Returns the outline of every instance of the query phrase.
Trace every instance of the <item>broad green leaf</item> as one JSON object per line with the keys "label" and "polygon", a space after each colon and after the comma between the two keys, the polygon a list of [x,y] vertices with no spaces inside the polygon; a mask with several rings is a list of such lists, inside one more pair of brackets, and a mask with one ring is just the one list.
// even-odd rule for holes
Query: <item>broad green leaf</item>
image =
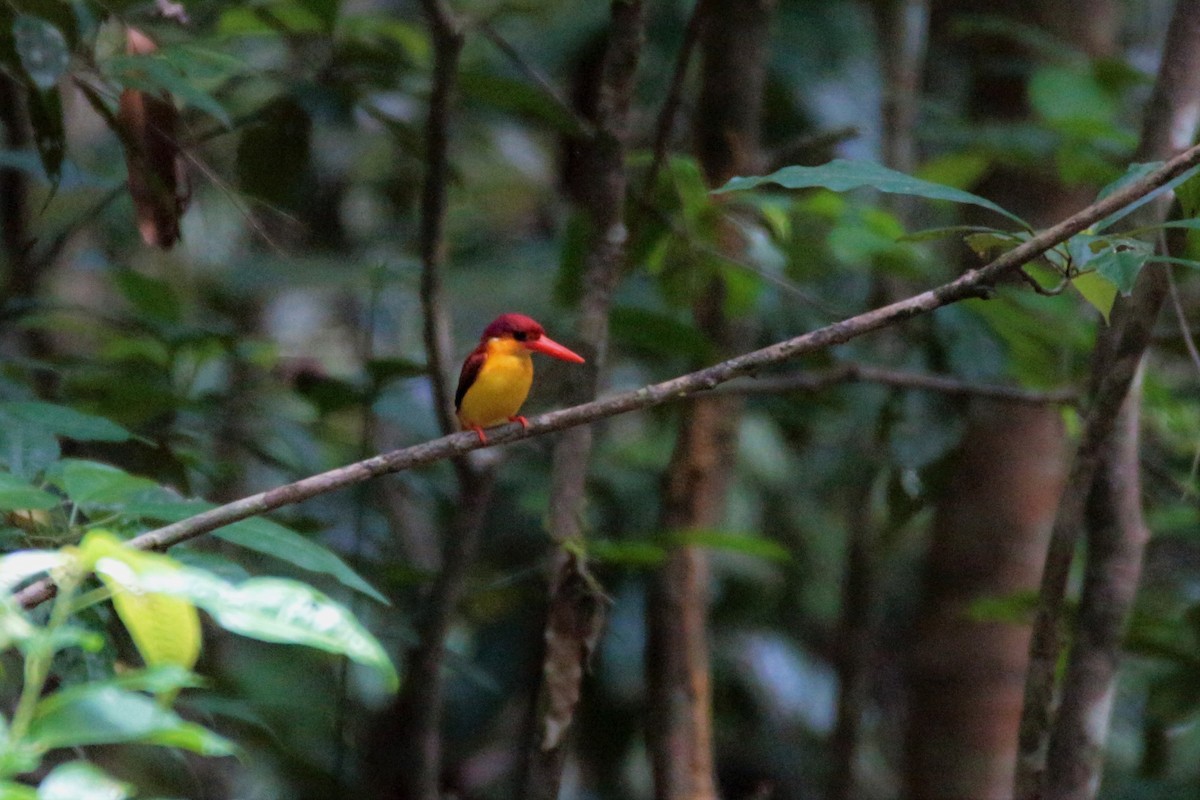
{"label": "broad green leaf", "polygon": [[1060,66],[1048,66],[1036,70],[1029,80],[1028,93],[1031,104],[1036,111],[1048,121],[1061,124],[1082,121],[1108,123],[1115,118],[1117,111],[1117,99],[1100,84],[1090,70]]}
{"label": "broad green leaf", "polygon": [[490,105],[507,113],[520,115],[541,121],[557,132],[569,135],[579,135],[581,130],[576,117],[543,90],[532,84],[484,70],[467,70],[460,73],[459,84],[464,95],[486,105]]}
{"label": "broad green leaf", "polygon": [[0,407],[0,462],[6,465],[11,473],[31,479],[59,460],[61,453],[58,438],[51,432],[39,425],[31,425],[11,416]]}
{"label": "broad green leaf", "polygon": [[132,438],[132,434],[121,426],[103,417],[78,411],[68,406],[38,401],[0,402],[0,410],[16,419],[40,426],[59,436],[80,441],[124,442]]}
{"label": "broad green leaf", "polygon": [[712,346],[708,339],[693,326],[680,321],[675,316],[668,313],[633,307],[617,307],[610,314],[610,327],[613,339],[637,352],[654,356],[684,357],[688,361],[694,363],[708,362],[712,357]]}
{"label": "broad green leaf", "polygon": [[59,550],[20,550],[0,557],[0,592],[7,593],[24,581],[42,573],[61,568],[70,562],[71,556]]}
{"label": "broad green leaf", "polygon": [[33,788],[25,785],[4,781],[0,781],[0,800],[38,800],[37,791]]}
{"label": "broad green leaf", "polygon": [[158,694],[175,691],[186,688],[199,688],[207,685],[203,678],[190,670],[174,665],[164,665],[123,672],[110,681],[112,685],[125,690]]}
{"label": "broad green leaf", "polygon": [[938,184],[962,189],[976,184],[985,174],[991,163],[991,159],[982,152],[967,152],[952,153],[930,159],[917,169],[917,178]]}
{"label": "broad green leaf", "polygon": [[139,312],[155,319],[167,322],[179,322],[182,317],[182,304],[174,289],[165,281],[147,276],[130,269],[119,269],[112,272],[113,281],[122,294]]}
{"label": "broad green leaf", "polygon": [[[199,615],[194,605],[182,598],[143,590],[138,581],[129,582],[123,578],[130,574],[137,576],[150,571],[170,572],[181,569],[177,562],[165,555],[137,550],[127,546],[111,533],[98,529],[89,533],[79,547],[85,560],[93,564],[98,576],[112,592],[112,604],[147,666],[152,667],[168,665],[189,669],[197,662],[201,646],[201,632]],[[112,569],[111,561],[120,563],[126,569]]]}
{"label": "broad green leaf", "polygon": [[637,541],[594,540],[587,543],[587,555],[589,559],[602,563],[628,567],[655,567],[666,559],[667,551],[663,546],[651,542]]}
{"label": "broad green leaf", "polygon": [[382,386],[392,381],[417,377],[425,377],[428,373],[428,368],[423,364],[407,359],[396,357],[370,359],[366,364],[365,368],[374,386]]}
{"label": "broad green leaf", "polygon": [[787,561],[791,559],[790,553],[778,542],[756,535],[732,532],[705,530],[678,531],[670,537],[673,543],[684,546],[691,546],[728,551],[773,561]]}
{"label": "broad green leaf", "polygon": [[59,498],[52,494],[36,487],[26,480],[10,473],[0,473],[0,511],[8,511],[30,509],[47,509],[55,507],[61,502]]}
{"label": "broad green leaf", "polygon": [[1128,295],[1132,290],[1137,277],[1141,270],[1153,253],[1152,247],[1136,240],[1124,240],[1119,244],[1115,244],[1097,255],[1090,263],[1100,276],[1112,282],[1122,295]]}
{"label": "broad green leaf", "polygon": [[1111,281],[1094,271],[1089,271],[1077,275],[1071,279],[1071,284],[1087,302],[1100,312],[1106,324],[1109,322],[1109,315],[1118,293],[1116,285]]}
{"label": "broad green leaf", "polygon": [[72,761],[58,766],[43,779],[37,790],[37,800],[124,800],[131,797],[131,788],[128,784],[118,781],[97,767],[86,761]]}
{"label": "broad green leaf", "polygon": [[116,506],[127,502],[144,492],[159,488],[158,484],[147,478],[132,475],[116,467],[98,462],[74,459],[63,460],[62,469],[63,488],[72,502],[83,508]]}
{"label": "broad green leaf", "polygon": [[236,586],[204,571],[184,567],[150,568],[138,563],[136,570],[121,559],[106,557],[96,562],[96,570],[124,586],[186,599],[208,612],[218,624],[230,631],[265,641],[303,645],[342,655],[379,671],[393,688],[398,684],[398,677],[388,656],[376,639],[343,607],[315,589],[300,582],[274,578],[254,578]]}
{"label": "broad green leaf", "polygon": [[[280,559],[304,570],[329,575],[342,584],[385,605],[391,605],[388,600],[333,552],[316,542],[266,518],[254,517],[215,530],[212,535],[247,549]],[[127,516],[170,523],[182,520],[216,506],[201,500],[191,500],[172,503],[152,502],[132,504],[122,510]]]}
{"label": "broad green leaf", "polygon": [[233,743],[201,726],[184,720],[146,695],[125,690],[108,683],[86,683],[60,690],[40,701],[29,734],[30,740],[45,749],[103,744],[141,743],[175,747],[211,756],[231,755],[236,751]]}
{"label": "broad green leaf", "polygon": [[54,88],[58,80],[68,67],[70,56],[68,45],[62,32],[48,21],[28,14],[17,14],[12,26],[14,44],[24,70],[37,88],[44,91]]}
{"label": "broad green leaf", "polygon": [[227,128],[232,127],[232,121],[226,109],[210,94],[199,87],[197,83],[161,54],[147,55],[128,55],[114,56],[104,64],[106,73],[123,87],[158,94],[165,92],[187,105],[207,113]]}
{"label": "broad green leaf", "polygon": [[735,177],[713,193],[721,193],[746,190],[773,183],[787,189],[795,189],[823,187],[839,193],[858,188],[869,187],[882,192],[976,205],[998,213],[1018,223],[1024,230],[1030,227],[1019,217],[991,201],[966,191],[916,178],[871,162],[838,159],[816,167],[792,166],[783,168],[769,175],[750,177]]}
{"label": "broad green leaf", "polygon": [[185,600],[122,585],[107,572],[100,577],[113,592],[112,603],[122,623],[129,632],[146,666],[174,665],[189,669],[197,662],[201,646],[201,633],[199,616],[195,606]]}
{"label": "broad green leaf", "polygon": [[971,232],[964,237],[964,241],[976,255],[985,260],[990,260],[1018,246],[1022,242],[1021,237],[1014,236],[1000,231]]}

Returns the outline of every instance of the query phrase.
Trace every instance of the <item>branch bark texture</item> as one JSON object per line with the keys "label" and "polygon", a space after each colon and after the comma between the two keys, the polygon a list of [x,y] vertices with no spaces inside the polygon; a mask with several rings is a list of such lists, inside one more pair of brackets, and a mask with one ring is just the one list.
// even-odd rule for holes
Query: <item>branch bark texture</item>
{"label": "branch bark texture", "polygon": [[[1116,464],[1117,422],[1146,349],[1150,345],[1154,323],[1170,290],[1166,268],[1144,269],[1130,297],[1117,300],[1110,327],[1101,334],[1093,364],[1092,397],[1084,429],[1051,534],[1030,650],[1030,663],[1026,681],[1015,796],[1021,800],[1037,800],[1044,797],[1089,797],[1088,788],[1096,785],[1095,776],[1054,776],[1052,788],[1044,783],[1056,702],[1055,670],[1062,648],[1064,596],[1075,547],[1086,519],[1089,499],[1105,464]],[[1200,0],[1179,0],[1172,19],[1160,69],[1147,112],[1136,160],[1160,159],[1187,146],[1194,137],[1200,103]],[[1055,758],[1061,765],[1067,759],[1065,741],[1094,741],[1094,735],[1077,727],[1085,722],[1073,712],[1072,732],[1061,730]],[[1139,535],[1136,525],[1126,532],[1135,542]],[[1066,684],[1069,693],[1077,688]]]}
{"label": "branch bark texture", "polygon": [[[708,800],[717,796],[707,627],[709,558],[701,547],[673,548],[651,584],[647,603],[647,732],[657,800]],[[759,141],[771,18],[775,0],[704,0],[697,4],[689,32],[698,37],[702,56],[700,90],[693,128],[697,156],[709,185],[721,185],[735,175],[758,171],[761,156]],[[712,529],[723,519],[731,463],[735,460],[741,401],[736,395],[711,394],[683,407],[674,450],[664,478],[660,525],[663,530]],[[737,352],[746,336],[742,326],[726,314],[724,281],[715,275],[692,306],[697,325],[721,353]],[[717,249],[724,255],[740,257],[745,244],[733,226],[717,230]],[[682,60],[675,71],[681,75],[686,64]]]}
{"label": "branch bark texture", "polygon": [[[1194,146],[1143,177],[1042,232],[979,269],[968,270],[953,281],[887,305],[665,381],[530,418],[526,429],[516,423],[492,429],[485,446],[473,432],[461,432],[386,453],[252,495],[134,537],[128,544],[139,549],[161,551],[224,526],[294,504],[377,477],[416,468],[482,448],[498,446],[587,424],[612,416],[683,400],[739,377],[753,375],[771,366],[832,347],[967,298],[987,296],[993,283],[1066,239],[1172,180],[1200,162],[1200,146]],[[53,596],[53,584],[46,579],[17,592],[16,600],[28,609]]]}

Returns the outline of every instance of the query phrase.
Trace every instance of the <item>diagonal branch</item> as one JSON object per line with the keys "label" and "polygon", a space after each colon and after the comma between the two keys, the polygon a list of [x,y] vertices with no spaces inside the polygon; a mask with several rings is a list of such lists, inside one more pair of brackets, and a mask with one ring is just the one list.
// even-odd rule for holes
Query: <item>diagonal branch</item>
{"label": "diagonal branch", "polygon": [[[1161,187],[1200,162],[1200,144],[1181,153],[1147,175],[1042,232],[979,269],[969,270],[953,281],[905,299],[663,382],[533,417],[525,429],[515,423],[493,429],[486,446],[505,444],[676,401],[711,389],[737,377],[755,374],[763,368],[850,341],[863,335],[968,298],[986,296],[995,281],[1114,212]],[[139,549],[163,550],[216,529],[379,476],[399,472],[457,456],[484,447],[473,432],[461,432],[374,457],[252,495],[135,537],[128,544]],[[53,583],[45,579],[17,593],[16,599],[28,609],[53,596]]]}

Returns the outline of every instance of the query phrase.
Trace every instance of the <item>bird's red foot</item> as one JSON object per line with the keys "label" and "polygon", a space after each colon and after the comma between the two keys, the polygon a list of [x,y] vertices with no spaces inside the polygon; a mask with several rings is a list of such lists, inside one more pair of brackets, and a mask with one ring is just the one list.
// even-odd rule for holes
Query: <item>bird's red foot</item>
{"label": "bird's red foot", "polygon": [[477,435],[481,444],[488,445],[488,440],[486,435],[482,427],[478,425],[472,425],[468,427],[470,427]]}
{"label": "bird's red foot", "polygon": [[523,429],[527,430],[528,426],[528,422],[525,416],[518,415],[508,417],[509,421],[516,422],[520,423]]}

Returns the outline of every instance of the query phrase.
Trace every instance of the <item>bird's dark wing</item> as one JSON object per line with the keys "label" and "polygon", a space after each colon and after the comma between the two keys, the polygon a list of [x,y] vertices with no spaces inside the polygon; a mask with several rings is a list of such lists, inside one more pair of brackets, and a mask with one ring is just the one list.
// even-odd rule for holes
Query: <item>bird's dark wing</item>
{"label": "bird's dark wing", "polygon": [[468,390],[475,381],[486,358],[486,343],[481,343],[467,358],[463,364],[455,396],[455,406],[456,410],[460,409],[462,400]]}

